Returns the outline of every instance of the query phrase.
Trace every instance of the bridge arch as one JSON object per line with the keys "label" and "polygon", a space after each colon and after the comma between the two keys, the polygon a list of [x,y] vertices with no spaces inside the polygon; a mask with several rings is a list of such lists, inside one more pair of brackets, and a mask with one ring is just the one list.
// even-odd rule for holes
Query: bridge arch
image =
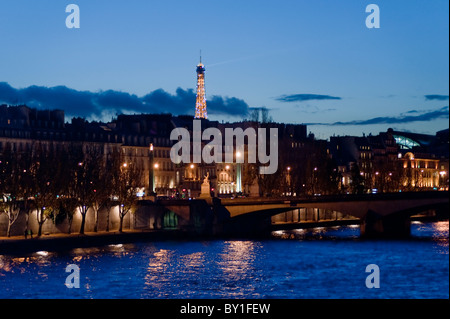
{"label": "bridge arch", "polygon": [[178,216],[174,211],[170,210],[166,210],[164,213],[163,220],[163,228],[166,229],[177,228],[178,226]]}
{"label": "bridge arch", "polygon": [[348,215],[360,219],[361,234],[368,237],[375,236],[398,236],[402,237],[410,234],[410,216],[431,209],[438,209],[442,211],[448,211],[449,200],[447,192],[417,192],[415,193],[400,193],[334,197],[299,200],[277,200],[230,202],[224,203],[233,220],[244,224],[248,227],[258,227],[271,224],[271,216],[292,211],[296,209],[309,209],[323,211],[330,210],[340,212],[342,216]]}

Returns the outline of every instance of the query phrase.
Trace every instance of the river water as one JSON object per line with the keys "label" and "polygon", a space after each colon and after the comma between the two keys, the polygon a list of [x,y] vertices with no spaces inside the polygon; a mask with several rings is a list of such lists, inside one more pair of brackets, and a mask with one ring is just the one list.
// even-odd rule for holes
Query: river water
{"label": "river water", "polygon": [[[279,298],[283,299],[294,298],[449,298],[449,221],[428,223],[415,222],[411,225],[412,238],[405,240],[369,240],[359,239],[359,228],[350,226],[274,232],[271,238],[258,240],[158,241],[69,250],[63,254],[44,251],[22,256],[0,256],[0,298],[174,298]],[[379,267],[379,288],[366,288],[366,277],[373,275],[365,269],[370,263]],[[79,288],[66,288],[65,281],[70,277],[69,283],[76,283],[71,272],[66,272],[66,267],[72,264],[79,268]]]}

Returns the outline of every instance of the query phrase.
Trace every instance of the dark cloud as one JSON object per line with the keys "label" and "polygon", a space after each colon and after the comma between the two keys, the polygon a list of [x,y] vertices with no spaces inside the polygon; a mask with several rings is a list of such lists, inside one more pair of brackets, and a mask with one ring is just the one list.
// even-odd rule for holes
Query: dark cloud
{"label": "dark cloud", "polygon": [[210,100],[207,103],[208,110],[212,113],[226,115],[230,115],[243,116],[247,114],[249,110],[249,107],[246,102],[240,99],[233,97],[226,97],[224,98],[220,96],[212,96]]}
{"label": "dark cloud", "polygon": [[425,95],[425,99],[428,100],[433,100],[444,101],[449,99],[449,96],[447,95],[440,95],[435,94],[431,95]]}
{"label": "dark cloud", "polygon": [[39,109],[62,109],[69,114],[83,116],[89,114],[97,115],[101,113],[101,108],[95,103],[96,95],[90,92],[84,91],[78,91],[62,86],[52,87],[50,88],[46,87],[32,86],[22,89],[16,89],[10,86],[8,83],[0,82],[0,102],[11,104],[25,104],[31,107],[35,107]]}
{"label": "dark cloud", "polygon": [[[100,119],[106,114],[125,113],[171,113],[176,115],[183,114],[194,114],[196,95],[193,89],[187,89],[177,88],[175,94],[171,94],[161,89],[155,90],[141,97],[130,93],[111,90],[97,92],[79,91],[63,86],[50,87],[32,86],[21,89],[12,88],[7,82],[0,82],[0,102],[14,105],[23,104],[40,109],[63,109],[68,116],[77,116]],[[234,97],[212,96],[207,102],[208,114],[222,114],[230,116],[246,116],[250,108],[245,101]]]}
{"label": "dark cloud", "polygon": [[275,100],[283,102],[300,102],[312,100],[341,100],[341,97],[330,96],[328,95],[308,94],[294,94],[292,95],[283,95],[276,98],[275,99]]}
{"label": "dark cloud", "polygon": [[[358,125],[363,125],[386,124],[401,124],[415,122],[419,122],[430,121],[438,119],[449,119],[449,106],[445,106],[436,110],[433,110],[422,112],[415,110],[410,111],[395,117],[377,117],[365,120],[357,120],[344,122],[324,123],[306,123],[309,125],[328,125],[335,126]],[[417,115],[407,115],[410,114],[415,114],[416,113],[421,113]]]}

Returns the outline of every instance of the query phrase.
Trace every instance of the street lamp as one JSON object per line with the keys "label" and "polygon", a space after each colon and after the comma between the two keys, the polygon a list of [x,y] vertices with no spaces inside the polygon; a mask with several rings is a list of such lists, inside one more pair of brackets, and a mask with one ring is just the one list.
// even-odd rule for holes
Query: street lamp
{"label": "street lamp", "polygon": [[440,178],[441,180],[442,178],[442,184],[440,180],[439,182],[439,186],[441,187],[441,189],[445,190],[446,183],[445,182],[445,175],[448,173],[445,171],[441,171],[439,172]]}
{"label": "street lamp", "polygon": [[292,192],[290,186],[291,182],[290,184],[290,172],[291,168],[289,165],[287,168],[287,178],[286,176],[287,182],[287,190],[289,193],[289,195],[292,195]]}
{"label": "street lamp", "polygon": [[153,165],[154,159],[154,148],[153,143],[150,143],[149,146],[149,195],[154,197],[155,193],[154,191],[155,187],[154,168],[154,163]]}
{"label": "street lamp", "polygon": [[316,186],[318,179],[317,173],[318,169],[318,167],[314,167],[312,174],[312,191],[314,196],[317,192]]}
{"label": "street lamp", "polygon": [[[160,167],[159,163],[154,163],[153,168],[153,187],[155,196],[157,194],[156,189],[157,184],[156,183],[155,169],[158,169]],[[160,182],[160,187],[162,187],[161,184],[161,179]]]}
{"label": "street lamp", "polygon": [[238,150],[236,153],[236,192],[242,192],[242,180],[241,167],[240,162],[241,154]]}

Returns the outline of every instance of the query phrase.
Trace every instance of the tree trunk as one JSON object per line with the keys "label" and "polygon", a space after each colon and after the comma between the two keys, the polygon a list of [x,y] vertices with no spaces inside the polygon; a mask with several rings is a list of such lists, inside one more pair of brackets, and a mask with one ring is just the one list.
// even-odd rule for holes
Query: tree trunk
{"label": "tree trunk", "polygon": [[107,212],[106,227],[106,232],[109,232],[109,226],[110,212],[111,208],[109,205],[107,208]]}
{"label": "tree trunk", "polygon": [[26,218],[25,230],[28,230],[29,224],[30,212],[31,214],[30,210],[27,209]]}
{"label": "tree trunk", "polygon": [[94,228],[94,232],[97,232],[98,230],[98,217],[100,206],[97,204],[96,203],[93,207],[95,217]]}
{"label": "tree trunk", "polygon": [[9,220],[7,228],[7,237],[10,237],[11,228],[11,224],[10,220]]}
{"label": "tree trunk", "polygon": [[38,233],[37,235],[38,237],[42,235],[42,227],[44,223],[46,220],[43,215],[44,213],[42,208],[36,211],[37,216],[38,228]]}
{"label": "tree trunk", "polygon": [[37,235],[39,238],[42,234],[42,227],[44,222],[38,222],[38,227],[39,225],[38,229],[38,233]]}
{"label": "tree trunk", "polygon": [[119,226],[119,232],[122,232],[123,225],[123,221],[124,217],[122,214],[119,214],[120,221]]}
{"label": "tree trunk", "polygon": [[95,218],[94,227],[94,232],[97,232],[98,230],[98,210],[96,209],[94,209]]}
{"label": "tree trunk", "polygon": [[69,226],[68,227],[68,234],[71,234],[71,230],[73,218],[74,217],[70,218],[69,217],[68,222]]}
{"label": "tree trunk", "polygon": [[123,222],[124,214],[122,205],[119,205],[119,217],[120,221],[119,226],[119,232],[122,232],[123,226]]}
{"label": "tree trunk", "polygon": [[17,220],[21,210],[17,211],[19,209],[14,205],[9,207],[8,213],[6,213],[8,216],[7,236],[8,237],[10,237],[10,234],[12,226],[16,221]]}
{"label": "tree trunk", "polygon": [[85,220],[87,211],[88,210],[84,209],[83,210],[81,213],[82,217],[81,224],[80,232],[78,232],[82,235],[84,235],[85,225]]}

